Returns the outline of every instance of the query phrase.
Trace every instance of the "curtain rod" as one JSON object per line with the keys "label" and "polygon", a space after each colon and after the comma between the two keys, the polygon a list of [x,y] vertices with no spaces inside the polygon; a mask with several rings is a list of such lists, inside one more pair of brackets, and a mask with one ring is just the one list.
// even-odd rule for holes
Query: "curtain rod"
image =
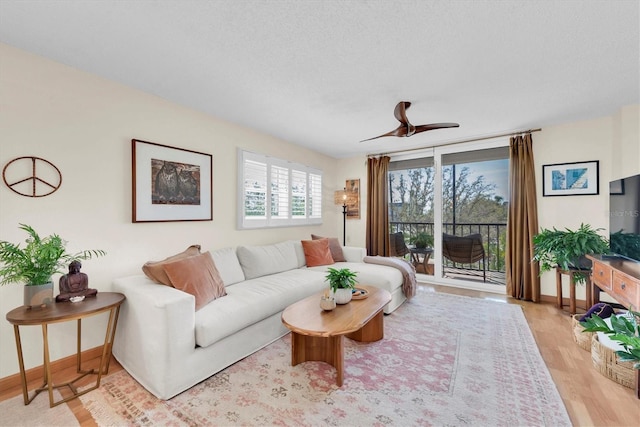
{"label": "curtain rod", "polygon": [[519,132],[511,132],[493,135],[484,137],[480,137],[445,143],[435,145],[426,147],[415,148],[395,151],[385,152],[374,154],[367,154],[367,158],[380,156],[383,155],[395,154],[404,153],[423,150],[428,148],[439,147],[457,144],[484,140],[497,138],[507,136],[514,136],[529,133],[537,132],[543,130],[540,128],[535,129],[531,129]]}

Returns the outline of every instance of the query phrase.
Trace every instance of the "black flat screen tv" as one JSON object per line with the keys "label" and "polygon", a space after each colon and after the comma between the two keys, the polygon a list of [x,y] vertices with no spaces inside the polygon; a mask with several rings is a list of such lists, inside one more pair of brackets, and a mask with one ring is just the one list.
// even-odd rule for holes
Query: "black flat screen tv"
{"label": "black flat screen tv", "polygon": [[632,176],[610,182],[610,197],[609,216],[610,246],[612,255],[624,257],[635,261],[640,262],[640,174]]}

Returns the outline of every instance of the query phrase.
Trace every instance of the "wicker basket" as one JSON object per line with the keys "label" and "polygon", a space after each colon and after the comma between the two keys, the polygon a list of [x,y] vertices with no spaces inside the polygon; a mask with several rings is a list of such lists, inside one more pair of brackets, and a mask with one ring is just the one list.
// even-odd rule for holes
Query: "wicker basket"
{"label": "wicker basket", "polygon": [[603,345],[599,342],[598,335],[594,333],[591,343],[591,356],[594,367],[598,369],[601,374],[626,387],[631,388],[635,388],[636,375],[633,366],[633,362],[620,362],[618,357],[613,350]]}
{"label": "wicker basket", "polygon": [[577,314],[572,316],[572,329],[574,342],[575,342],[583,349],[587,351],[591,351],[591,342],[594,332],[582,332],[585,328],[581,324],[579,320],[584,314]]}

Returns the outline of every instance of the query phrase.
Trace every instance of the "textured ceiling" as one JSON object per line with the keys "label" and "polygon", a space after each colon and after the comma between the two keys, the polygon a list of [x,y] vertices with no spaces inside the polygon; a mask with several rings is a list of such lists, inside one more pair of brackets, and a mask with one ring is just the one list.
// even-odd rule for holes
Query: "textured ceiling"
{"label": "textured ceiling", "polygon": [[[440,1],[418,0],[375,1],[227,0],[199,1],[0,0],[0,41],[276,137],[338,158],[420,147],[610,115],[621,106],[640,103],[640,3],[636,0],[600,1]],[[358,142],[382,134],[399,126],[392,111],[399,100],[414,103],[407,113],[411,123],[458,122],[461,127],[427,132],[407,138],[388,137],[362,143]]]}

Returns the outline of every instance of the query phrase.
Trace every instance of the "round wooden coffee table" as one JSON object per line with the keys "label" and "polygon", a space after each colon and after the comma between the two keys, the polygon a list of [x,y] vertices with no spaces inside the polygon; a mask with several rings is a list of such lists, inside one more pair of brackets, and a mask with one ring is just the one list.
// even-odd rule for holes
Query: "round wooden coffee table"
{"label": "round wooden coffee table", "polygon": [[335,367],[337,372],[337,385],[342,387],[344,372],[344,359],[343,340],[344,336],[360,342],[373,342],[384,338],[384,318],[383,307],[391,301],[391,296],[388,291],[371,286],[356,285],[357,287],[366,289],[369,297],[359,300],[352,300],[349,304],[339,305],[332,311],[325,311],[321,309],[319,304],[323,292],[310,296],[287,307],[282,314],[282,322],[292,333],[291,343],[292,347],[292,366],[307,361],[323,361]]}

